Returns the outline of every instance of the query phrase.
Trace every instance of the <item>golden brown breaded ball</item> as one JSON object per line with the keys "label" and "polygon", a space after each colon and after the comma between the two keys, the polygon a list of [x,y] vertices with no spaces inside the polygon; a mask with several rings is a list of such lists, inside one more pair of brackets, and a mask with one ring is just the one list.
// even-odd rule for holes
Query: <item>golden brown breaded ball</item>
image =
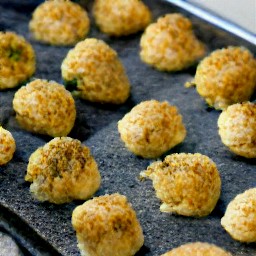
{"label": "golden brown breaded ball", "polygon": [[221,224],[226,231],[230,234],[232,238],[241,242],[251,243],[256,241],[256,188],[251,188],[240,194],[235,197],[228,205],[225,214],[221,220]]}
{"label": "golden brown breaded ball", "polygon": [[35,57],[35,53],[30,43],[25,40],[25,38],[12,32],[0,32],[0,90],[11,88],[13,88],[17,86],[21,83],[25,81],[32,76],[35,71],[36,64]]}
{"label": "golden brown breaded ball", "polygon": [[161,255],[162,256],[232,256],[232,254],[217,246],[213,244],[211,244],[204,242],[196,242],[192,243],[189,243],[185,244],[173,249],[170,251],[166,253]]}
{"label": "golden brown breaded ball", "polygon": [[42,134],[46,134],[53,137],[66,136],[71,130],[73,128],[76,116],[76,109],[74,100],[70,92],[65,89],[64,86],[53,81],[49,81],[37,79],[22,87],[15,93],[13,101],[13,107],[16,113],[16,118],[21,127],[32,132]]}
{"label": "golden brown breaded ball", "polygon": [[233,152],[238,155],[248,158],[256,158],[256,104],[249,102],[240,103],[234,104],[230,106],[225,110],[221,113],[218,120],[219,134],[224,145],[225,145]]}
{"label": "golden brown breaded ball", "polygon": [[47,43],[54,45],[72,45],[81,40],[85,38],[89,31],[90,27],[90,22],[87,13],[80,5],[75,3],[68,0],[48,0],[38,6],[35,10],[32,16],[29,26],[30,31],[35,39],[42,42]]}
{"label": "golden brown breaded ball", "polygon": [[251,53],[245,47],[229,47],[223,49],[217,50],[212,53],[201,61],[197,68],[194,80],[198,94],[205,99],[208,104],[216,109],[223,109],[232,104],[249,100],[256,88],[256,61]]}
{"label": "golden brown breaded ball", "polygon": [[74,91],[75,94],[84,99],[94,102],[120,104],[125,102],[129,95],[130,91],[130,84],[124,68],[115,51],[103,41],[98,39],[90,38],[78,43],[75,47],[69,51],[61,66],[62,76],[67,84],[67,88]]}
{"label": "golden brown breaded ball", "polygon": [[135,212],[125,196],[115,193],[115,194],[96,197],[75,208],[72,215],[72,224],[76,232],[79,248],[82,256],[132,256],[142,247],[144,240],[143,232]]}
{"label": "golden brown breaded ball", "polygon": [[92,156],[88,147],[82,145],[80,141],[69,137],[59,137],[53,139],[42,147],[39,147],[35,152],[31,154],[27,168],[27,173],[25,177],[26,181],[32,182],[30,189],[31,193],[40,201],[48,201],[57,204],[66,203],[76,199],[83,200],[90,198],[99,188],[101,179],[97,164]]}
{"label": "golden brown breaded ball", "polygon": [[191,154],[181,153],[179,154],[172,154],[165,157],[164,161],[158,161],[151,164],[146,171],[141,172],[141,178],[150,178],[153,182],[153,186],[156,191],[156,196],[163,202],[159,210],[163,212],[173,213],[179,215],[201,217],[206,216],[212,212],[220,196],[221,188],[221,179],[217,168],[214,162],[208,157],[199,153]]}
{"label": "golden brown breaded ball", "polygon": [[156,158],[160,156],[164,153],[183,141],[186,135],[186,130],[182,122],[182,116],[178,113],[178,109],[174,106],[169,105],[168,101],[161,102],[154,100],[150,100],[142,102],[136,106],[118,122],[118,130],[122,140],[130,151],[139,156],[146,158]]}
{"label": "golden brown breaded ball", "polygon": [[14,139],[11,133],[7,130],[0,126],[0,165],[3,165],[7,163],[11,160],[16,149],[16,144]]}
{"label": "golden brown breaded ball", "polygon": [[145,28],[151,21],[151,13],[149,9],[142,1],[138,0],[95,0],[93,8],[93,12],[96,24],[98,25],[101,31],[109,35],[114,36],[124,36],[132,34],[145,29]]}
{"label": "golden brown breaded ball", "polygon": [[140,45],[141,49],[140,54],[141,60],[146,63],[161,71],[177,71],[188,67],[205,55],[205,46],[194,36],[192,25],[189,19],[179,14],[175,13],[173,14],[168,14],[158,19],[157,22],[148,26],[141,38]]}

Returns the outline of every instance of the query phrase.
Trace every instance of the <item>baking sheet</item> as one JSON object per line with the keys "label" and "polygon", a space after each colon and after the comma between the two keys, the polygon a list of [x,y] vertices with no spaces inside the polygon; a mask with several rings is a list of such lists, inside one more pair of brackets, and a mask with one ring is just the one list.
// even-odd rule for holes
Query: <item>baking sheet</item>
{"label": "baking sheet", "polygon": [[[227,205],[236,195],[251,187],[256,187],[256,160],[249,160],[236,156],[228,151],[221,142],[217,132],[217,120],[220,112],[209,108],[196,92],[195,88],[185,88],[184,83],[192,78],[195,72],[195,66],[181,72],[172,73],[160,72],[149,67],[140,61],[139,54],[140,33],[127,37],[114,39],[102,34],[92,25],[89,37],[101,38],[117,51],[125,67],[132,86],[131,96],[127,102],[121,106],[99,105],[76,99],[77,119],[70,136],[79,139],[90,148],[97,161],[102,178],[101,188],[95,196],[117,192],[126,195],[136,211],[145,235],[145,242],[138,255],[144,255],[151,256],[160,255],[173,248],[188,242],[200,241],[213,243],[226,249],[236,255],[251,256],[256,254],[256,246],[252,244],[244,244],[234,241],[220,225],[220,220],[224,213]],[[160,202],[155,196],[151,181],[140,182],[138,178],[140,172],[148,166],[151,161],[140,158],[127,151],[119,138],[116,122],[135,105],[144,100],[150,99],[167,100],[172,104],[177,106],[183,116],[184,123],[187,129],[187,136],[184,142],[169,153],[180,152],[192,153],[197,152],[207,155],[216,162],[222,179],[222,191],[220,199],[214,211],[208,216],[200,219],[166,214],[159,211]],[[7,165],[0,168],[0,220],[5,229],[11,233],[21,245],[25,247],[28,254],[35,255],[79,255],[76,243],[76,237],[71,225],[71,215],[74,208],[83,202],[77,201],[61,205],[38,202],[32,198],[29,192],[29,183],[24,181],[28,159],[31,153],[40,146],[49,141],[51,137],[34,135],[21,129],[16,122],[12,105],[12,100],[17,89],[0,92],[0,123],[6,128],[12,132],[17,144],[17,150],[12,161]],[[31,17],[31,13],[39,1],[0,0],[0,30],[12,30],[24,36],[31,42],[36,52],[37,60],[37,69],[34,77],[52,80],[62,83],[60,66],[70,47],[57,47],[41,44],[31,39],[28,30],[28,23]],[[212,26],[188,13],[163,1],[148,1],[146,3],[152,11],[155,19],[161,15],[172,12],[182,12],[192,19],[197,34],[207,45],[209,51],[230,45],[243,45],[256,52],[254,46]],[[80,1],[90,12],[91,6],[91,1]]]}

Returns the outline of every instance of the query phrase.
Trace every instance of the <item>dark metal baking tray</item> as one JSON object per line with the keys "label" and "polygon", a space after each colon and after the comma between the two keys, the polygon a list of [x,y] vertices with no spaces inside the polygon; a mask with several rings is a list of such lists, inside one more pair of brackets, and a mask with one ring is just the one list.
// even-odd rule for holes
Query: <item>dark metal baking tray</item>
{"label": "dark metal baking tray", "polygon": [[[136,211],[145,234],[145,244],[137,255],[160,255],[165,252],[184,243],[196,241],[211,242],[228,250],[236,256],[249,256],[256,255],[256,244],[244,244],[233,240],[220,225],[220,220],[224,213],[227,205],[236,195],[251,187],[256,187],[255,160],[249,160],[236,156],[228,151],[221,142],[217,132],[217,120],[220,112],[209,108],[196,92],[194,88],[186,89],[183,84],[192,78],[195,72],[196,65],[181,72],[169,73],[157,71],[142,63],[139,57],[139,44],[141,33],[127,37],[117,38],[111,38],[99,32],[92,22],[92,26],[89,36],[99,38],[104,40],[117,51],[127,71],[132,87],[131,97],[124,105],[117,106],[94,104],[76,98],[77,120],[70,136],[79,139],[90,148],[98,163],[102,178],[102,186],[95,196],[117,192],[126,195]],[[187,136],[184,142],[169,152],[197,152],[207,155],[216,162],[222,179],[222,191],[220,199],[214,211],[207,217],[198,219],[167,214],[159,211],[160,202],[156,197],[150,181],[140,182],[138,178],[140,172],[146,168],[151,161],[140,158],[127,151],[119,138],[116,122],[137,103],[147,99],[167,100],[180,109],[187,131]],[[49,141],[51,137],[35,135],[22,130],[16,122],[14,112],[12,108],[12,100],[17,88],[0,92],[0,123],[6,128],[12,132],[17,144],[17,150],[12,161],[5,166],[0,167],[0,228],[11,235],[24,250],[26,255],[79,255],[76,243],[76,237],[71,225],[71,215],[74,208],[83,202],[77,201],[61,205],[38,202],[32,198],[29,192],[29,184],[24,179],[29,156],[38,147]],[[60,68],[61,63],[70,47],[58,47],[40,44],[31,39],[28,29],[28,24],[33,10],[40,1],[21,0],[0,0],[0,29],[14,31],[24,36],[32,43],[37,55],[37,68],[35,77],[52,80],[62,83]],[[162,1],[153,1],[146,1],[153,13],[154,19],[164,14],[174,12],[180,12],[191,18],[199,38],[206,43],[209,51],[230,45],[242,45],[247,47],[256,54],[255,47],[250,43],[211,25],[199,18],[175,6]],[[91,13],[91,0],[79,2]]]}

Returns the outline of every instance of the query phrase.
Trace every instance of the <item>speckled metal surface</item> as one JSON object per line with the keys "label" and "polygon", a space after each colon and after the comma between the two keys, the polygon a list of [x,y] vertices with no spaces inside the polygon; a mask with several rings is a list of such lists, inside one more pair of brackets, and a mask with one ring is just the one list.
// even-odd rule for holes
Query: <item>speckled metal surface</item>
{"label": "speckled metal surface", "polygon": [[[249,256],[256,255],[256,246],[251,244],[244,244],[234,241],[220,225],[220,220],[224,213],[227,205],[236,195],[251,187],[255,187],[256,173],[255,160],[247,160],[234,155],[227,150],[221,142],[217,132],[217,120],[220,112],[208,108],[196,92],[194,88],[186,89],[183,84],[192,78],[196,67],[177,73],[166,73],[157,71],[147,66],[140,61],[139,54],[139,42],[141,33],[124,38],[114,39],[100,33],[93,24],[89,36],[103,39],[117,51],[126,69],[132,85],[132,93],[130,99],[121,106],[114,106],[93,104],[76,98],[77,118],[76,125],[69,136],[79,139],[90,148],[98,163],[102,178],[102,185],[96,195],[118,192],[127,196],[135,209],[144,231],[145,239],[145,244],[137,255],[156,256],[187,242],[202,241],[214,243],[230,251],[236,256]],[[150,161],[135,156],[126,150],[118,135],[116,123],[121,117],[135,105],[140,102],[147,99],[167,100],[178,107],[184,118],[184,122],[188,132],[184,143],[174,148],[171,152],[197,152],[208,155],[216,162],[222,178],[222,194],[215,210],[207,217],[200,219],[170,215],[159,211],[160,202],[156,197],[150,181],[140,182],[138,178],[139,173],[147,167]],[[56,205],[48,203],[40,203],[33,199],[29,192],[29,184],[24,179],[29,156],[38,147],[49,141],[50,137],[34,135],[21,129],[16,122],[12,105],[13,95],[17,89],[0,92],[0,123],[6,128],[12,132],[17,144],[17,150],[12,161],[8,164],[0,168],[0,224],[5,226],[21,245],[26,248],[27,253],[33,255],[79,255],[76,243],[76,237],[71,225],[71,215],[74,208],[83,202],[78,201],[62,205]],[[24,36],[31,42],[36,52],[37,60],[37,68],[35,77],[53,80],[62,83],[60,68],[61,63],[70,47],[57,47],[41,44],[32,40],[28,31],[28,24],[33,10],[40,1],[0,0],[0,29],[14,31]],[[238,39],[213,28],[195,17],[190,16],[195,26],[197,35],[208,45],[209,51],[228,45],[245,45],[255,52],[253,47]],[[155,19],[162,14],[181,10],[160,1],[151,1],[146,1],[153,12]],[[90,11],[90,1],[83,1],[84,6]]]}

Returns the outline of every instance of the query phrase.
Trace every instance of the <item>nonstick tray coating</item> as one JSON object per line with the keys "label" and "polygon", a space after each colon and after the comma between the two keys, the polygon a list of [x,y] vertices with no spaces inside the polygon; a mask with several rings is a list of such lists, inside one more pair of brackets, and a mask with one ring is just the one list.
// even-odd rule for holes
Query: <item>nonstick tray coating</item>
{"label": "nonstick tray coating", "polygon": [[[221,143],[217,130],[217,120],[220,112],[209,108],[196,92],[195,88],[185,88],[184,83],[192,79],[195,72],[196,66],[181,72],[172,73],[160,72],[142,63],[139,57],[139,44],[141,33],[127,37],[117,38],[111,38],[99,32],[92,23],[89,37],[101,38],[117,51],[125,67],[132,86],[131,96],[125,104],[118,106],[96,104],[76,99],[77,119],[74,128],[69,136],[79,139],[90,148],[97,161],[102,178],[102,184],[95,196],[117,192],[126,195],[136,211],[145,235],[145,244],[137,255],[160,255],[173,248],[185,243],[199,241],[213,243],[237,255],[249,256],[256,255],[256,246],[252,244],[243,244],[233,240],[220,225],[220,219],[224,214],[227,204],[238,194],[249,188],[256,186],[256,175],[255,160],[248,160],[234,155]],[[187,136],[184,142],[168,153],[180,152],[193,153],[197,152],[207,155],[217,164],[222,180],[222,191],[220,199],[214,211],[208,216],[204,218],[194,218],[171,215],[159,211],[160,202],[156,197],[150,180],[143,182],[138,180],[139,173],[147,167],[152,161],[143,159],[135,156],[126,149],[120,140],[117,128],[117,121],[135,105],[142,101],[151,99],[165,100],[178,107],[187,130]],[[17,149],[13,159],[5,166],[0,167],[0,228],[11,234],[28,255],[79,255],[76,243],[75,233],[71,225],[71,215],[74,208],[84,202],[77,201],[61,205],[38,202],[32,198],[29,189],[29,183],[25,182],[24,178],[29,157],[32,152],[49,141],[50,137],[32,134],[21,129],[15,119],[15,114],[12,107],[12,100],[17,88],[0,92],[0,122],[2,126],[12,132],[17,144]],[[0,29],[15,32],[22,35],[31,42],[36,52],[37,60],[37,69],[34,77],[56,81],[62,84],[60,66],[70,47],[58,47],[41,44],[32,40],[29,34],[28,25],[32,12],[40,1],[0,0]],[[172,12],[182,12],[192,20],[197,36],[206,43],[209,51],[230,45],[243,45],[251,49],[255,53],[255,48],[249,44],[208,24],[178,8],[164,2],[147,0],[146,2],[152,11],[154,20],[161,15]],[[91,1],[80,1],[91,15]]]}

